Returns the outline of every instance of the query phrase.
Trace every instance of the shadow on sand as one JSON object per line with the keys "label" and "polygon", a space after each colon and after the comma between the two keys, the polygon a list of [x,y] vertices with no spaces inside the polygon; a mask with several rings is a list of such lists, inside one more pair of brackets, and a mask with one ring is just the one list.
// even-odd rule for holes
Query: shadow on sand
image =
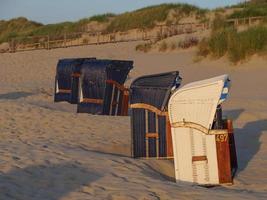
{"label": "shadow on sand", "polygon": [[67,195],[71,192],[78,189],[84,185],[87,185],[95,181],[100,178],[99,174],[93,171],[89,171],[83,167],[75,165],[71,163],[66,163],[64,164],[51,165],[47,166],[45,165],[33,166],[27,167],[23,169],[17,169],[5,174],[0,174],[0,199],[4,199],[7,200],[11,199],[40,200],[58,200]]}
{"label": "shadow on sand", "polygon": [[[248,165],[248,164],[253,158],[257,153],[259,150],[261,145],[260,138],[263,132],[263,131],[267,131],[267,119],[265,120],[259,120],[246,123],[243,128],[235,128],[235,140],[237,153],[238,165],[238,169],[237,174],[244,170]],[[229,118],[235,120],[241,115],[241,113],[245,111],[244,109],[239,109],[235,110],[226,110],[225,112],[228,117]]]}
{"label": "shadow on sand", "polygon": [[12,93],[0,94],[0,100],[2,99],[11,100],[15,100],[21,98],[27,97],[33,95],[33,93],[25,92],[10,92]]}
{"label": "shadow on sand", "polygon": [[223,113],[223,115],[228,116],[226,117],[234,121],[238,119],[241,114],[246,110],[243,109],[237,109],[233,110],[225,110]]}
{"label": "shadow on sand", "polygon": [[262,135],[263,131],[267,131],[267,119],[265,120],[261,120],[249,122],[242,128],[235,129],[235,138],[237,151],[238,161],[238,169],[237,173],[239,173],[245,169],[249,163],[257,153],[259,150],[261,145],[260,138],[261,134]]}

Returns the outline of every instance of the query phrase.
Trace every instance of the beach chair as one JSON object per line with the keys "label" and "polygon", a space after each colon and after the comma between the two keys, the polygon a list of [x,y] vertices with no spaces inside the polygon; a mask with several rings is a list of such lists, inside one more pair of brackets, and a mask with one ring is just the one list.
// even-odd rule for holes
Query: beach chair
{"label": "beach chair", "polygon": [[129,94],[128,89],[123,86],[127,78],[130,71],[133,67],[133,61],[107,60],[89,60],[83,63],[81,71],[81,76],[79,84],[79,99],[77,111],[79,113],[87,113],[103,115],[116,115],[123,116],[128,115]]}
{"label": "beach chair", "polygon": [[169,103],[168,108],[171,125],[174,155],[175,171],[175,175],[177,182],[182,181],[203,185],[232,184],[234,175],[237,168],[237,162],[235,144],[232,121],[227,119],[222,119],[222,110],[221,105],[226,99],[229,91],[230,83],[228,75],[224,75],[213,78],[188,84],[174,92],[171,97]]}
{"label": "beach chair", "polygon": [[91,60],[96,58],[71,58],[69,59],[60,59],[58,62],[56,71],[55,82],[55,87],[54,102],[57,102],[66,101],[73,104],[77,104],[78,98],[78,86],[80,74],[80,68],[82,64],[85,60]]}
{"label": "beach chair", "polygon": [[167,108],[168,101],[172,91],[180,86],[181,79],[178,70],[174,72],[171,72],[146,76],[139,77],[131,84],[130,91],[130,106],[132,110],[131,120],[132,140],[132,156],[135,158],[158,158],[165,159],[173,157],[172,143],[169,119],[168,117]]}

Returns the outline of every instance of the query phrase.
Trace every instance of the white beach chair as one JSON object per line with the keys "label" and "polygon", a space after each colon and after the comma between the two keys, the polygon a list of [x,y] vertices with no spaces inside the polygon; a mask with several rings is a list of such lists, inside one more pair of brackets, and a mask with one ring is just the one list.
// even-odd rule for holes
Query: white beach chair
{"label": "white beach chair", "polygon": [[[170,99],[168,109],[171,125],[174,154],[175,172],[176,182],[182,181],[205,185],[210,185],[228,183],[232,183],[232,178],[237,168],[236,156],[232,124],[230,120],[222,120],[220,114],[221,109],[220,104],[226,99],[229,90],[230,82],[228,75],[222,75],[214,78],[188,84],[174,92]],[[221,121],[221,128],[219,125]]]}

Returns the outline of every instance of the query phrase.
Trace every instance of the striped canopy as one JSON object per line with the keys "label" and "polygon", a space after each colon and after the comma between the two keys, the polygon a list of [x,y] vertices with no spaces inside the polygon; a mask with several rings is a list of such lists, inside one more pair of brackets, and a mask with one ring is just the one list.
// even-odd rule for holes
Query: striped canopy
{"label": "striped canopy", "polygon": [[218,104],[219,105],[227,99],[229,93],[230,85],[230,80],[227,76],[227,78],[225,78],[224,86],[222,90],[221,96]]}

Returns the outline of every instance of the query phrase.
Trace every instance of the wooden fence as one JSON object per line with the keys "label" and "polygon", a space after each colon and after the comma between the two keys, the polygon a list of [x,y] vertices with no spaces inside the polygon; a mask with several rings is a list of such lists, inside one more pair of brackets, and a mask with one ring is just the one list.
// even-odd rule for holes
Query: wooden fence
{"label": "wooden fence", "polygon": [[84,32],[59,35],[48,35],[35,37],[13,38],[9,43],[9,52],[29,51],[32,50],[45,49],[64,48],[74,46],[91,45],[113,43],[123,42],[138,41],[155,41],[160,40],[167,37],[188,33],[192,33],[201,30],[208,29],[209,25],[205,23],[185,23],[181,24],[159,25],[152,29],[142,30],[138,29],[132,30],[125,32],[105,33],[99,32]]}
{"label": "wooden fence", "polygon": [[[138,41],[155,41],[160,40],[167,37],[188,33],[192,33],[201,30],[206,30],[210,28],[210,23],[185,23],[181,24],[158,25],[152,29],[148,29],[142,30],[138,29],[132,30],[125,32],[105,33],[101,32],[84,32],[59,35],[47,35],[35,37],[13,38],[9,43],[9,48],[6,52],[13,52],[35,50],[42,49],[67,48],[65,47],[88,45],[102,44],[123,42]],[[226,21],[236,27],[244,25],[249,25],[257,24],[267,19],[266,17],[260,16],[258,17],[239,18],[233,19],[229,19]]]}
{"label": "wooden fence", "polygon": [[256,17],[250,17],[242,18],[228,19],[227,22],[231,24],[232,24],[237,27],[238,26],[245,25],[249,25],[249,26],[260,23],[267,19],[267,18],[263,16],[260,16]]}

